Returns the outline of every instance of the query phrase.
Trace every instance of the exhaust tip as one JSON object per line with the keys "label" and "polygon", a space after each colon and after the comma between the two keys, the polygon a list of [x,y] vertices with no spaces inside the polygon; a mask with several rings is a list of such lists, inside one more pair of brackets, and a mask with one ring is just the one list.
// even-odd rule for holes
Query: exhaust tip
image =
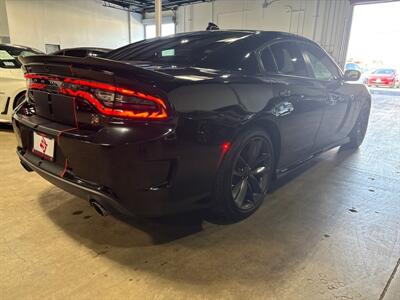
{"label": "exhaust tip", "polygon": [[107,210],[99,203],[96,201],[90,201],[90,205],[94,208],[97,213],[102,216],[107,216],[109,214]]}
{"label": "exhaust tip", "polygon": [[28,172],[33,172],[33,171],[29,166],[24,163],[25,162],[20,161],[20,163],[24,169]]}

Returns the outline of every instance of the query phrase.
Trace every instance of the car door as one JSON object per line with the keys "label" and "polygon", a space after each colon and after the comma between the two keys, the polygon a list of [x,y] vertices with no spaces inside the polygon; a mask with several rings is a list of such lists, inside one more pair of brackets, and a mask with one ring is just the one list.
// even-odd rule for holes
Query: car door
{"label": "car door", "polygon": [[321,88],[321,94],[324,94],[324,100],[323,104],[324,108],[322,122],[315,141],[315,151],[339,142],[347,136],[356,117],[357,107],[357,103],[353,94],[354,89],[354,85],[343,82],[341,71],[328,55],[321,49],[317,46],[310,43],[302,42],[299,45],[303,53],[304,59],[315,79],[315,84]]}
{"label": "car door", "polygon": [[281,153],[278,168],[285,169],[296,163],[304,160],[309,157],[314,146],[315,137],[318,131],[322,117],[323,105],[323,97],[321,91],[310,76],[305,63],[300,49],[295,41],[279,41],[267,45],[259,51],[259,55],[265,74],[265,80],[268,85],[274,84],[275,90],[275,96],[269,107],[270,111],[274,116],[281,135]]}

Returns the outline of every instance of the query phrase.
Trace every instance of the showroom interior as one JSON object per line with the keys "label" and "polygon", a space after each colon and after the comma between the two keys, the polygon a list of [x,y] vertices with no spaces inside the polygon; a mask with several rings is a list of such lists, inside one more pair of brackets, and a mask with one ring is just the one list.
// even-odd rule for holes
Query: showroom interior
{"label": "showroom interior", "polygon": [[[17,78],[8,79],[9,63],[2,66],[1,59],[19,62],[20,56],[14,58],[0,48],[0,128],[1,199],[0,212],[0,299],[359,299],[400,300],[400,112],[400,22],[400,2],[387,0],[0,0],[0,44],[20,45],[36,51],[35,55],[21,58]],[[119,82],[129,82],[128,76],[109,79],[116,74],[138,74],[141,81],[154,75],[153,88],[167,87],[171,90],[186,80],[182,89],[198,86],[183,95],[203,101],[217,85],[235,85],[236,75],[221,73],[217,83],[202,84],[202,80],[213,77],[211,68],[190,67],[194,75],[182,75],[178,63],[169,74],[181,74],[173,80],[164,73],[162,65],[147,70],[145,64],[118,62],[110,70],[114,58],[127,52],[114,50],[132,43],[163,43],[164,39],[182,34],[181,45],[189,42],[195,32],[235,32],[240,38],[226,38],[222,42],[234,43],[247,33],[256,36],[265,31],[284,32],[284,38],[298,36],[314,42],[327,52],[343,72],[352,63],[361,69],[355,82],[343,85],[359,87],[370,101],[369,121],[365,139],[358,149],[348,149],[344,143],[331,144],[303,160],[292,169],[281,168],[268,186],[263,202],[255,212],[234,222],[219,222],[209,216],[209,196],[198,200],[200,208],[157,216],[136,216],[114,213],[95,198],[86,199],[46,181],[21,159],[20,147],[24,134],[12,115],[19,109],[24,109],[25,97],[29,98],[29,88],[44,83],[38,80],[58,81],[56,74],[45,78],[33,73],[44,62],[48,75],[56,63],[67,65],[63,86],[79,74],[101,71],[103,75],[103,95],[105,90],[133,95],[151,102],[183,94],[161,91],[156,96],[120,88]],[[168,177],[180,168],[193,171],[178,182],[192,189],[203,186],[199,175],[206,167],[202,156],[213,154],[204,141],[214,131],[199,125],[200,136],[187,137],[184,152],[170,163]],[[73,149],[93,164],[86,173],[103,173],[102,164],[118,173],[118,168],[126,170],[123,162],[102,161],[103,153],[114,153],[107,143],[101,143],[98,158],[92,158],[88,141],[83,149]],[[172,136],[189,135],[197,119],[203,118],[212,124],[234,122],[229,118],[239,118],[237,114],[227,115],[222,110],[210,117],[200,110],[182,121],[183,112],[176,124],[189,124]],[[376,69],[397,69],[397,85],[385,87],[381,81],[370,81]],[[222,149],[215,160],[218,167],[232,155],[242,133],[238,137],[216,145]],[[71,48],[88,48],[105,52],[77,58],[54,53]],[[158,169],[137,177],[140,182],[163,172],[164,160],[155,157],[150,160]],[[82,132],[102,127],[104,116],[90,114],[90,123]],[[56,144],[76,132],[61,124],[59,133],[52,137]],[[66,157],[59,177],[64,177],[71,168],[81,169],[71,157]],[[278,128],[268,132],[274,159],[284,145],[274,146]],[[102,87],[90,76],[80,82],[87,90]],[[168,129],[167,151],[175,151],[178,147]],[[130,128],[132,135],[153,124],[151,120]],[[291,123],[289,135],[308,130]],[[150,152],[159,155],[159,151],[140,148],[132,156]],[[95,187],[91,193],[108,194],[107,187]],[[223,182],[219,168],[211,184]],[[19,85],[10,97],[5,94],[17,80]],[[189,151],[196,154],[196,160],[183,160]],[[169,183],[148,188],[154,191],[169,187]],[[376,14],[369,18],[360,16],[366,9]],[[162,101],[160,110],[174,111]],[[176,53],[163,49],[162,56],[172,56]],[[137,83],[148,92],[150,84]],[[293,107],[281,116],[287,119]],[[183,100],[174,106],[187,107]],[[242,93],[230,88],[235,97]],[[152,201],[151,197],[134,201]],[[273,84],[283,84],[274,77]],[[212,22],[216,27],[206,31]],[[251,88],[245,91],[253,95]],[[217,94],[217,98],[228,94]]]}

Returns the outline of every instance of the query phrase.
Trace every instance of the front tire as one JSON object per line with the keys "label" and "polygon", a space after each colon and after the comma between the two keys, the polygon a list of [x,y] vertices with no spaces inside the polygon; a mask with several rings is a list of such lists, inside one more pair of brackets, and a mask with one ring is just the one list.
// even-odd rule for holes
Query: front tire
{"label": "front tire", "polygon": [[213,195],[211,211],[214,221],[225,223],[230,223],[237,222],[249,216],[257,210],[265,197],[271,181],[274,163],[274,154],[272,142],[268,134],[260,129],[246,130],[238,136],[232,144],[230,149],[226,154],[221,164],[218,172]]}
{"label": "front tire", "polygon": [[342,147],[345,149],[357,149],[362,143],[365,137],[368,125],[370,112],[370,103],[366,103],[362,108],[360,112],[357,120],[352,130],[349,135],[350,141]]}

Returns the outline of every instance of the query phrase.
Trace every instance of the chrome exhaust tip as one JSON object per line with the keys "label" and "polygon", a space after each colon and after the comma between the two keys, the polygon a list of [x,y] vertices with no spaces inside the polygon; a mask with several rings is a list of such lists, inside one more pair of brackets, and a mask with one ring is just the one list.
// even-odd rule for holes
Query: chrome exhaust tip
{"label": "chrome exhaust tip", "polygon": [[92,200],[91,202],[90,200],[90,205],[94,208],[97,213],[102,216],[107,216],[109,213],[101,204],[96,201]]}

